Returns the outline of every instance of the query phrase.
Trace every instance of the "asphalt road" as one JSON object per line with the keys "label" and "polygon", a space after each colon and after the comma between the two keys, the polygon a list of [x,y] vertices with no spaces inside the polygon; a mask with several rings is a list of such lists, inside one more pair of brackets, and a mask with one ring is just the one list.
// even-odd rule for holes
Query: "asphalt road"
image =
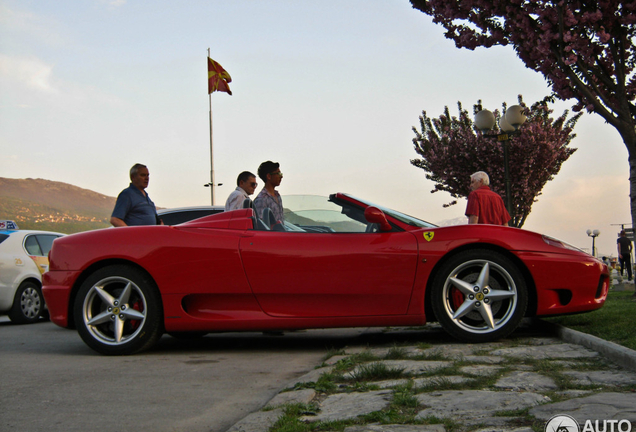
{"label": "asphalt road", "polygon": [[285,385],[318,365],[330,349],[367,343],[370,335],[381,336],[381,329],[336,329],[287,333],[283,336],[269,336],[258,333],[239,333],[210,335],[195,341],[182,341],[165,335],[151,352],[125,357],[107,357],[95,353],[84,344],[75,331],[60,328],[47,321],[31,325],[12,325],[6,317],[0,317],[0,431],[42,432],[105,431],[190,431],[222,432],[249,413],[259,409]]}

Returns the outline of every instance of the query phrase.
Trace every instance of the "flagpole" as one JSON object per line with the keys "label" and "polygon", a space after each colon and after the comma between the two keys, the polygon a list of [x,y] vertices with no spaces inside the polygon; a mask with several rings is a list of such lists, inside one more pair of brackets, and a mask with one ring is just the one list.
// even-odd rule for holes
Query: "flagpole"
{"label": "flagpole", "polygon": [[[215,180],[214,171],[213,148],[213,129],[212,114],[211,97],[211,93],[209,93],[209,117],[210,139],[210,178],[211,200],[211,205],[214,206],[214,202],[215,188],[216,187]],[[210,48],[208,48],[207,53],[207,57],[210,58]],[[206,58],[206,62],[208,61]]]}

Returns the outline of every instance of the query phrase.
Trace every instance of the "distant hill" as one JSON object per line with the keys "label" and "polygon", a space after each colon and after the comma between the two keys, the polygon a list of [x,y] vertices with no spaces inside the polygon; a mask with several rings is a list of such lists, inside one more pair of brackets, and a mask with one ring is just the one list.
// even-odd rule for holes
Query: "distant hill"
{"label": "distant hill", "polygon": [[111,197],[65,183],[41,179],[13,179],[0,177],[0,219],[7,219],[16,221],[20,229],[36,229],[61,232],[68,234],[78,232],[108,227],[110,218],[116,199]]}

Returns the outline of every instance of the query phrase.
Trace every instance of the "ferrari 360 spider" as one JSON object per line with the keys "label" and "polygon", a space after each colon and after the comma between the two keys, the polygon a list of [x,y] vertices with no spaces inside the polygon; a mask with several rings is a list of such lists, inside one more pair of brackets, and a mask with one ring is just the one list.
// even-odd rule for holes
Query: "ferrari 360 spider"
{"label": "ferrari 360 spider", "polygon": [[609,269],[598,259],[554,238],[521,229],[490,225],[462,225],[439,227],[393,210],[383,208],[342,193],[323,198],[286,199],[285,222],[275,221],[266,209],[260,218],[249,208],[215,214],[178,225],[113,228],[70,235],[56,240],[51,251],[49,271],[44,275],[43,292],[53,322],[60,326],[76,328],[88,347],[107,355],[132,354],[149,348],[166,332],[173,335],[203,335],[210,332],[287,330],[297,329],[372,326],[414,326],[437,320],[452,337],[471,342],[488,342],[510,334],[525,316],[544,316],[592,311],[603,306],[609,287]]}

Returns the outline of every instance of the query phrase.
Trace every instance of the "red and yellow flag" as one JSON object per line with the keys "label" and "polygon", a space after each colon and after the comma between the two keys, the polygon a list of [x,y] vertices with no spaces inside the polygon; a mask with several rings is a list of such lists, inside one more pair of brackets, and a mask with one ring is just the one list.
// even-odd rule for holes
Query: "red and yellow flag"
{"label": "red and yellow flag", "polygon": [[220,64],[208,57],[208,94],[211,94],[212,92],[219,91],[225,92],[232,95],[231,91],[228,84],[231,82],[231,78],[228,72],[225,71]]}

